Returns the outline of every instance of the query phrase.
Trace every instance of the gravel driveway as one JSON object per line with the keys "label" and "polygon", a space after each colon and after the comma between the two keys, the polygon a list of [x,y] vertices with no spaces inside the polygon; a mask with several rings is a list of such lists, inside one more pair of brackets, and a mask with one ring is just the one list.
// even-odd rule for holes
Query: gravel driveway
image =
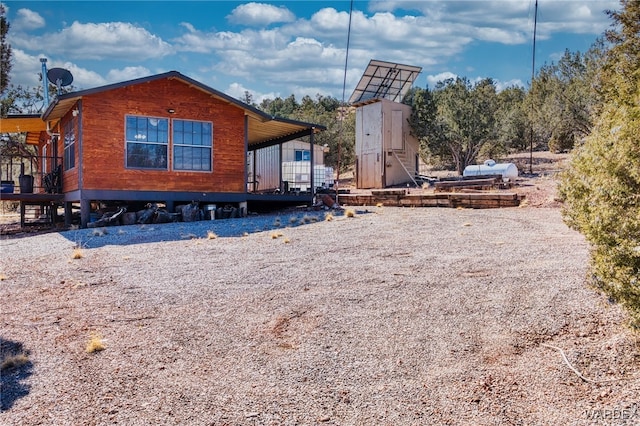
{"label": "gravel driveway", "polygon": [[[563,225],[558,208],[519,208],[483,210],[362,207],[351,217],[341,215],[328,222],[321,213],[293,213],[197,223],[107,228],[107,235],[93,229],[0,240],[1,333],[4,351],[25,352],[29,361],[3,370],[0,423],[10,425],[176,425],[516,425],[603,424],[598,416],[619,415],[615,424],[640,424],[640,346],[624,325],[622,312],[586,286],[588,248],[583,238]],[[104,350],[88,353],[86,347],[92,336],[103,340]],[[83,245],[79,259],[72,259],[75,244]],[[589,380],[580,379],[569,364]]]}

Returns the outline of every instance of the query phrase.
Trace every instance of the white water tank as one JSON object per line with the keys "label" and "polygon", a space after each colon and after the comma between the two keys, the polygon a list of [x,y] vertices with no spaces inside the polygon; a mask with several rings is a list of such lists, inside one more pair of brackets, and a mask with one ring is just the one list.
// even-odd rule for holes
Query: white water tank
{"label": "white water tank", "polygon": [[483,165],[470,165],[465,168],[463,172],[463,176],[499,175],[504,179],[516,178],[518,175],[518,170],[515,164],[511,163],[497,163],[493,160],[490,159],[485,161]]}

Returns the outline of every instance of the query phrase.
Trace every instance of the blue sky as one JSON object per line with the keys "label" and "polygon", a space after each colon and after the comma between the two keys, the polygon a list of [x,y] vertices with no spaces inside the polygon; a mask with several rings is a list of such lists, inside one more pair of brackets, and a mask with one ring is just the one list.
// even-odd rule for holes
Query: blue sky
{"label": "blue sky", "polygon": [[[37,86],[41,57],[48,58],[48,68],[61,67],[72,71],[76,89],[84,89],[175,70],[238,99],[248,90],[258,102],[265,98],[320,95],[342,98],[349,18],[350,1],[334,0],[316,1],[312,0],[251,2],[235,1],[175,1],[4,1],[10,26],[8,40],[13,50],[12,85]],[[526,87],[530,81],[535,0],[447,0],[391,1],[353,1],[345,100],[349,97],[370,60],[375,59],[422,67],[423,71],[414,85],[432,87],[438,81],[451,76],[463,76],[473,80],[490,76],[502,87],[515,84]],[[617,0],[539,0],[536,51],[536,67],[557,60],[566,49],[584,52],[612,23],[603,10],[620,8]]]}

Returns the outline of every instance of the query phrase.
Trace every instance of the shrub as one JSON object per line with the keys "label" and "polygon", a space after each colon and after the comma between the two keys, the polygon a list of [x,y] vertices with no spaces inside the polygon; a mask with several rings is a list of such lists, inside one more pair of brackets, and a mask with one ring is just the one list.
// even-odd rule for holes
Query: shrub
{"label": "shrub", "polygon": [[604,101],[591,133],[582,146],[575,148],[569,168],[562,174],[559,188],[560,196],[565,202],[563,216],[567,224],[582,233],[591,245],[591,266],[594,286],[622,305],[630,314],[632,327],[640,330],[640,147],[637,136],[640,132],[640,75],[636,66],[640,59],[640,1],[621,0],[622,11],[608,13],[619,26],[619,30],[607,32],[607,38],[612,44],[600,73],[600,88]]}
{"label": "shrub", "polygon": [[570,166],[562,175],[559,190],[564,202],[563,217],[568,225],[584,234],[591,246],[591,266],[596,287],[621,304],[630,312],[634,327],[640,327],[640,156],[636,137],[640,132],[640,108],[636,106],[619,106],[606,110],[584,145],[575,150]]}

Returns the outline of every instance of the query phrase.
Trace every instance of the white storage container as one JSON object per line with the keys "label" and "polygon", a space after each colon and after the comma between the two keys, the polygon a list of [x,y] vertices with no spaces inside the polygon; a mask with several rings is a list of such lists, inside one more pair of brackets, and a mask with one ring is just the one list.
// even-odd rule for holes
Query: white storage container
{"label": "white storage container", "polygon": [[515,164],[511,163],[497,163],[493,160],[487,160],[481,165],[470,165],[465,168],[463,172],[463,176],[501,175],[503,179],[517,178],[519,172]]}

